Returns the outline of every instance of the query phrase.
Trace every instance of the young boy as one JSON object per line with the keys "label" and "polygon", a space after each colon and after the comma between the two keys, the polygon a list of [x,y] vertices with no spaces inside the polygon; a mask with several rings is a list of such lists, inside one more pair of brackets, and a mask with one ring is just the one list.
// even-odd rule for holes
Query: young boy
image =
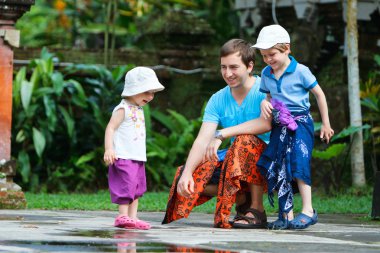
{"label": "young boy", "polygon": [[[279,216],[277,220],[267,226],[272,229],[303,229],[315,224],[318,220],[317,211],[312,207],[311,180],[311,171],[310,164],[314,140],[313,120],[309,112],[310,105],[309,100],[309,90],[315,95],[321,116],[322,122],[320,138],[328,143],[334,132],[330,125],[326,98],[315,77],[306,66],[298,63],[290,54],[290,37],[287,31],[279,25],[271,25],[263,28],[260,32],[256,44],[252,46],[259,49],[264,61],[268,66],[262,70],[260,91],[267,93],[267,99],[261,103],[261,109],[264,117],[269,118],[273,116],[270,142],[257,163],[268,182],[268,196],[273,206],[273,191],[278,190],[279,208]],[[293,219],[293,193],[292,184],[295,180],[302,198],[302,212]]]}

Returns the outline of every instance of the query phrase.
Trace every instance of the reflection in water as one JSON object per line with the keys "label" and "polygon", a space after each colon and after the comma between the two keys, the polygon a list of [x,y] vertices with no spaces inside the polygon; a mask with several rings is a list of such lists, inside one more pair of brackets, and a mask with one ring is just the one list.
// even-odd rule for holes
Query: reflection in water
{"label": "reflection in water", "polygon": [[119,242],[121,243],[117,243],[117,252],[120,253],[135,253],[137,252],[136,247],[136,243],[132,242]]}
{"label": "reflection in water", "polygon": [[[134,242],[127,241],[117,242],[117,252],[120,253],[135,253],[137,252],[136,247],[136,243]],[[133,237],[131,238],[131,233],[126,231],[120,230],[119,230],[115,233],[114,238],[118,239],[132,239]]]}
{"label": "reflection in water", "polygon": [[232,253],[232,251],[214,250],[207,250],[199,248],[194,248],[179,246],[171,246],[167,252],[204,252],[221,253]]}
{"label": "reflection in water", "polygon": [[131,231],[125,230],[118,230],[114,235],[114,239],[125,239],[123,240],[118,240],[117,245],[117,253],[125,253],[148,252],[199,252],[222,253],[233,253],[232,251],[214,250],[183,246],[175,245],[164,245],[160,243],[156,243],[136,242],[136,237],[131,236]]}

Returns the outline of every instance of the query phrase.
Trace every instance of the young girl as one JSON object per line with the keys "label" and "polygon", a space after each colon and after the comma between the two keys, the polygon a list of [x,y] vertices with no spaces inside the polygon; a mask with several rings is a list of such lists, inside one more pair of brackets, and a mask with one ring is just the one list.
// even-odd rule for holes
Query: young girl
{"label": "young girl", "polygon": [[[269,120],[273,115],[270,142],[257,164],[261,168],[261,172],[266,176],[268,183],[268,197],[273,207],[273,191],[278,190],[279,208],[279,218],[267,226],[272,229],[303,229],[318,222],[317,211],[312,207],[310,165],[314,140],[314,134],[313,120],[309,112],[310,105],[309,100],[309,90],[315,95],[321,116],[322,122],[320,138],[328,143],[334,132],[330,125],[326,98],[315,77],[306,66],[298,63],[290,54],[290,37],[287,31],[279,25],[271,25],[263,28],[260,32],[256,44],[252,46],[259,49],[264,61],[268,66],[262,70],[260,91],[267,93],[267,99],[260,104],[263,116]],[[299,190],[302,200],[302,212],[294,218],[293,213],[293,189]]]}
{"label": "young girl", "polygon": [[151,225],[147,222],[137,219],[138,200],[146,191],[146,178],[145,173],[146,151],[146,134],[143,109],[141,107],[150,102],[154,97],[155,92],[163,90],[164,86],[159,82],[155,73],[152,69],[145,67],[135,67],[126,74],[124,89],[121,96],[123,98],[120,104],[114,108],[112,115],[105,132],[105,146],[104,161],[109,167],[108,179],[110,192],[112,203],[118,204],[119,214],[116,218],[114,224],[115,227],[142,229],[150,229]]}

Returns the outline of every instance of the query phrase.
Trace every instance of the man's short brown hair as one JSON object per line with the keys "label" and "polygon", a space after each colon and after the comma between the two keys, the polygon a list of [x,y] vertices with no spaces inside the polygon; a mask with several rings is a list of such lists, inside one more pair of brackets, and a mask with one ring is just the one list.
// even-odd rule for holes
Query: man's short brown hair
{"label": "man's short brown hair", "polygon": [[220,52],[220,57],[225,57],[234,53],[238,52],[242,59],[242,62],[247,66],[245,67],[249,67],[250,62],[253,62],[253,65],[255,65],[255,49],[251,47],[253,45],[248,42],[244,40],[240,39],[232,39],[228,41],[221,47]]}

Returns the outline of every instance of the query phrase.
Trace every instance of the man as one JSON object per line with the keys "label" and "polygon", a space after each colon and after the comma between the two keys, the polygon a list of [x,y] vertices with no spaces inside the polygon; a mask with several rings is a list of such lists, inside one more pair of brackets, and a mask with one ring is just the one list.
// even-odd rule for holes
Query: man
{"label": "man", "polygon": [[[239,194],[240,198],[236,199],[237,193],[250,192],[251,198],[244,210],[237,208],[238,214],[233,223],[233,227],[250,228],[261,228],[266,227],[266,216],[263,204],[263,195],[266,185],[263,178],[256,167],[256,163],[268,140],[268,136],[262,135],[257,138],[255,134],[263,134],[271,129],[271,121],[260,117],[260,103],[266,96],[259,91],[260,83],[260,77],[251,75],[254,68],[255,60],[255,51],[248,42],[240,39],[232,39],[224,44],[220,50],[221,64],[221,73],[227,85],[211,97],[206,107],[201,128],[188,156],[185,166],[178,168],[170,193],[164,224],[180,218],[187,217],[194,206],[200,205],[218,193],[218,198],[214,221],[215,227],[230,228],[229,217],[231,208],[235,200],[241,203],[245,195]],[[224,138],[236,136],[233,140],[231,147],[225,153],[224,160],[221,155],[217,156],[217,151]],[[219,124],[225,129],[216,131]]]}

